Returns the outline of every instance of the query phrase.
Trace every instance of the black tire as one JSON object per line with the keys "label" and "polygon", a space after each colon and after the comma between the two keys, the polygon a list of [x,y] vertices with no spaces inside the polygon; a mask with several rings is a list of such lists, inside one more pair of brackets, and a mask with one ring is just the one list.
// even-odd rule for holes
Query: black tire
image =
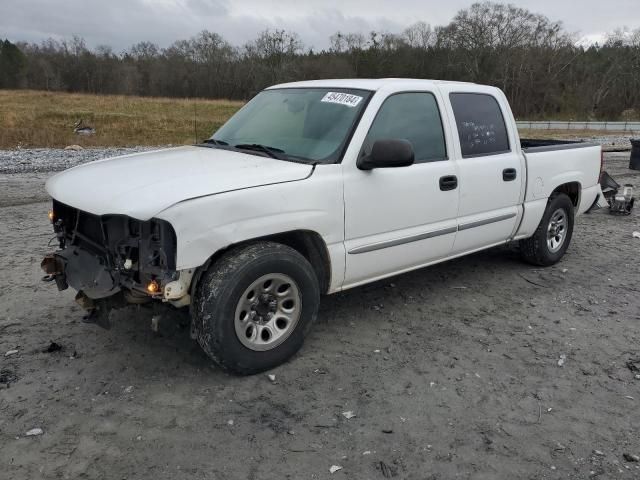
{"label": "black tire", "polygon": [[[541,221],[532,237],[520,241],[520,249],[522,258],[527,262],[539,266],[549,266],[558,262],[564,255],[571,241],[574,223],[574,207],[572,201],[566,194],[560,193],[552,195],[549,200],[545,211]],[[564,211],[566,221],[566,228],[562,242],[558,249],[553,251],[548,242],[550,223],[553,215],[560,210]]]}
{"label": "black tire", "polygon": [[[318,279],[310,263],[297,251],[287,246],[271,242],[258,242],[233,249],[221,256],[202,276],[196,288],[192,312],[196,339],[209,357],[224,370],[241,375],[249,375],[268,370],[288,360],[301,348],[305,337],[316,318],[320,299],[320,291]],[[293,280],[301,301],[300,313],[296,324],[281,343],[265,351],[256,351],[244,345],[236,332],[236,318],[238,306],[245,292],[257,279],[270,274],[283,274]]]}

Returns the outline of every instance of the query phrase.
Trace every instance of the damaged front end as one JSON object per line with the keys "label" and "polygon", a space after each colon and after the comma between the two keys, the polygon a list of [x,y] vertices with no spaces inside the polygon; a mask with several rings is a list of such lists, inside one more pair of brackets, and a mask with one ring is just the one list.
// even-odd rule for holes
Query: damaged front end
{"label": "damaged front end", "polygon": [[88,319],[108,327],[108,314],[111,309],[133,304],[142,304],[158,300],[172,301],[177,307],[188,303],[188,288],[191,272],[176,272],[176,237],[174,229],[168,222],[157,219],[143,221],[122,215],[109,215],[97,216],[53,200],[53,210],[49,214],[60,249],[44,257],[41,265],[46,275],[43,280],[55,282],[60,291],[70,286],[78,291],[76,301],[89,312]]}

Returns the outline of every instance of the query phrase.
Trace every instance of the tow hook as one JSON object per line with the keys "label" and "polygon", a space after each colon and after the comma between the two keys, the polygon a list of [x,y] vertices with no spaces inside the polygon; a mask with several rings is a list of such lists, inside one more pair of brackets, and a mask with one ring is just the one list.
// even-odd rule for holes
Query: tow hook
{"label": "tow hook", "polygon": [[64,272],[64,264],[62,260],[54,254],[48,254],[43,259],[41,263],[41,268],[46,274],[42,279],[42,281],[47,282],[55,281],[57,286],[58,290],[62,291],[68,288],[68,284]]}

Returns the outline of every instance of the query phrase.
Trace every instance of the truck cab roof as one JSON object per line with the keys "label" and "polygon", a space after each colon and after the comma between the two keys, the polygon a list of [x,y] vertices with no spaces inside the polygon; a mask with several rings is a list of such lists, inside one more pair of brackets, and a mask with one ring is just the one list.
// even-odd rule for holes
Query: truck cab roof
{"label": "truck cab roof", "polygon": [[385,78],[375,79],[354,78],[350,79],[330,79],[303,81],[286,83],[276,85],[269,87],[269,89],[288,88],[349,88],[376,91],[386,87],[395,87],[400,89],[409,88],[431,88],[444,85],[452,86],[456,85],[465,86],[470,86],[472,85],[486,89],[486,86],[467,82],[458,82],[442,80],[419,79],[405,78]]}

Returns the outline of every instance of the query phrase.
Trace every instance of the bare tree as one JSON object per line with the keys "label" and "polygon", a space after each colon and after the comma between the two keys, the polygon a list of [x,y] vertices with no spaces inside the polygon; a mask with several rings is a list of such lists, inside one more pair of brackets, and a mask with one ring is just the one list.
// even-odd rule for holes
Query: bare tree
{"label": "bare tree", "polygon": [[313,78],[402,76],[470,81],[495,85],[504,90],[517,116],[531,118],[556,116],[571,118],[640,118],[640,30],[619,29],[611,33],[601,45],[580,45],[558,22],[514,5],[484,2],[459,11],[446,26],[432,26],[422,21],[415,22],[401,32],[337,32],[329,38],[329,49],[318,52],[306,50],[297,33],[284,30],[266,30],[242,47],[232,46],[219,33],[204,31],[191,38],[178,40],[165,49],[149,42],[139,42],[118,55],[105,45],[91,51],[80,37],[60,41],[49,39],[39,44],[21,43],[15,47],[24,55],[25,64],[12,75],[11,85],[27,88],[89,92],[189,97],[194,96],[238,98],[246,99],[268,85],[285,81]]}

